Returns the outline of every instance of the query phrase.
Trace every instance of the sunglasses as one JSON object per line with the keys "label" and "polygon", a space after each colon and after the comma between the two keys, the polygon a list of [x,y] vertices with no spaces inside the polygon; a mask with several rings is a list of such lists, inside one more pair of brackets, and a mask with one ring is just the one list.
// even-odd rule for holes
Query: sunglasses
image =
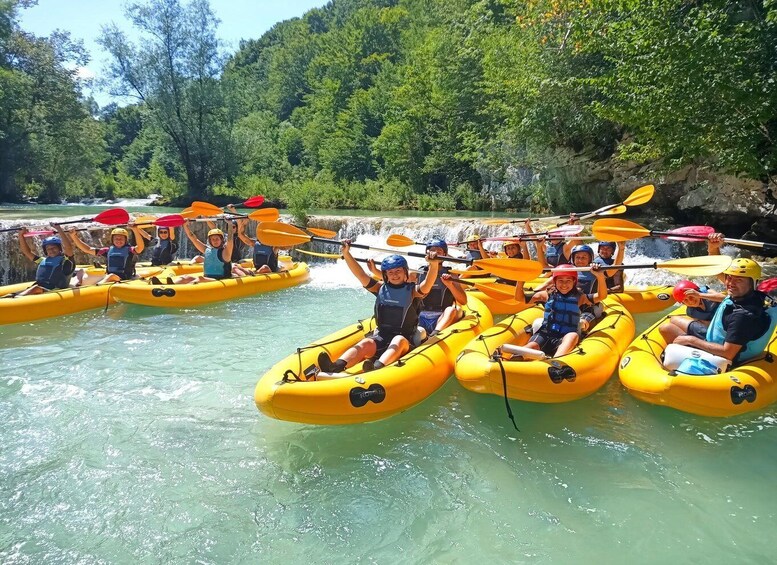
{"label": "sunglasses", "polygon": [[158,230],[159,235],[160,234],[169,233],[169,231],[167,230]]}

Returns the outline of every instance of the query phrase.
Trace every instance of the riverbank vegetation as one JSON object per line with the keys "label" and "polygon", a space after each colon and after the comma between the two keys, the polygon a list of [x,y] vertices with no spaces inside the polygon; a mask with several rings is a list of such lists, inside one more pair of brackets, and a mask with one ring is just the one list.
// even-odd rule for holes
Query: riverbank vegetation
{"label": "riverbank vegetation", "polygon": [[77,68],[87,62],[83,48],[64,32],[43,38],[20,29],[17,15],[31,0],[0,0],[0,200],[135,196],[157,193],[178,204],[209,197],[259,194],[291,208],[449,209],[462,208],[557,207],[577,199],[573,185],[549,190],[544,177],[558,149],[586,152],[598,158],[661,162],[669,169],[702,159],[723,170],[772,182],[777,168],[777,0],[748,2],[667,0],[661,3],[629,0],[336,0],[242,42],[237,52],[226,53],[217,38],[217,22],[206,0],[152,0],[127,6],[127,15],[144,40],[133,44],[117,26],[104,27],[100,43],[113,61],[107,73],[112,91],[133,103],[99,108],[83,96]]}

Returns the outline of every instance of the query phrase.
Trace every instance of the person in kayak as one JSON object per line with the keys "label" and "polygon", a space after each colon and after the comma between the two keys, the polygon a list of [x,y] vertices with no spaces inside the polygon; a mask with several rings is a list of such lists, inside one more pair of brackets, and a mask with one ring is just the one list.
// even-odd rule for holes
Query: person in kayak
{"label": "person in kayak", "polygon": [[343,240],[342,255],[349,268],[366,290],[376,295],[375,310],[376,328],[371,334],[349,349],[333,362],[326,352],[321,352],[318,358],[318,366],[324,373],[338,373],[364,360],[364,372],[381,368],[394,362],[407,353],[412,347],[411,341],[418,325],[420,306],[420,302],[430,291],[437,277],[440,263],[433,251],[427,252],[426,258],[429,264],[429,269],[424,281],[418,285],[408,281],[409,271],[406,259],[398,255],[391,255],[383,259],[381,263],[382,282],[377,281],[361,268],[350,252],[350,240]]}
{"label": "person in kayak", "polygon": [[139,254],[144,250],[144,240],[137,226],[129,226],[135,238],[136,245],[132,246],[129,242],[129,231],[123,228],[114,228],[111,232],[110,237],[111,245],[107,247],[97,248],[92,247],[83,242],[78,236],[74,227],[69,232],[73,242],[79,249],[85,253],[106,258],[106,274],[97,284],[127,280],[135,278],[135,267]]}
{"label": "person in kayak", "polygon": [[[440,264],[438,274],[430,290],[423,299],[419,316],[419,325],[426,330],[428,337],[433,337],[446,328],[463,317],[465,312],[458,306],[466,304],[467,298],[464,290],[451,273],[449,267]],[[426,244],[426,253],[433,252],[438,258],[448,254],[448,245],[443,239],[435,239]],[[429,273],[429,266],[421,266],[418,281],[423,284]]]}
{"label": "person in kayak", "polygon": [[[766,294],[756,289],[757,283],[761,276],[761,265],[750,259],[740,258],[734,260],[731,264],[721,275],[724,279],[726,298],[721,302],[711,320],[705,336],[701,338],[694,335],[680,335],[674,339],[673,343],[696,348],[726,359],[735,364],[748,360],[762,353],[771,337],[770,329],[777,323],[777,315],[770,317],[766,306],[772,302]],[[711,236],[712,248],[718,242]]]}
{"label": "person in kayak", "polygon": [[156,229],[157,244],[151,249],[151,266],[162,266],[170,264],[174,259],[178,249],[177,245],[174,241],[174,229],[166,227],[160,226]]}
{"label": "person in kayak", "polygon": [[245,227],[249,220],[237,220],[237,234],[240,241],[248,247],[252,249],[252,256],[255,273],[263,274],[277,272],[285,270],[279,266],[278,255],[278,248],[265,245],[256,239],[248,237],[245,233]]}
{"label": "person in kayak", "polygon": [[[191,230],[188,220],[184,225],[184,230],[187,236],[195,247],[203,256],[203,275],[183,275],[167,283],[170,284],[192,284],[232,278],[233,274],[233,265],[229,259],[232,255],[232,248],[236,227],[235,223],[229,223],[228,234],[226,238],[223,230],[216,228],[212,228],[208,231],[206,239],[207,243],[203,243]],[[151,284],[160,284],[156,278],[152,277]]]}
{"label": "person in kayak", "polygon": [[604,274],[599,265],[592,265],[592,272],[598,281],[596,294],[585,294],[580,291],[578,285],[578,273],[572,269],[573,265],[565,264],[559,266],[551,272],[553,283],[553,289],[536,292],[529,296],[524,293],[524,281],[517,281],[515,297],[518,302],[527,303],[545,303],[545,312],[541,327],[532,337],[526,347],[543,351],[547,356],[558,357],[571,352],[580,340],[580,333],[589,330],[588,325],[581,315],[583,307],[593,305],[602,301],[607,297],[607,288],[604,282]]}
{"label": "person in kayak", "polygon": [[465,258],[471,260],[478,260],[488,258],[489,254],[485,249],[481,238],[478,234],[474,234],[469,236],[466,242]]}
{"label": "person in kayak", "polygon": [[673,296],[676,301],[683,304],[687,307],[685,316],[672,316],[668,321],[659,327],[659,331],[667,344],[674,343],[677,337],[684,335],[690,335],[702,339],[706,339],[706,334],[711,321],[717,309],[724,298],[725,294],[712,291],[706,286],[701,287],[689,280],[680,280],[673,289]]}
{"label": "person in kayak", "polygon": [[61,226],[53,224],[59,235],[45,238],[41,244],[43,256],[32,253],[25,235],[29,231],[25,226],[19,230],[19,244],[21,252],[25,257],[36,265],[36,271],[35,282],[28,288],[12,296],[21,296],[42,294],[47,291],[69,288],[72,276],[75,270],[74,250],[70,241]]}
{"label": "person in kayak", "polygon": [[[551,267],[555,267],[562,264],[570,264],[572,248],[580,242],[576,239],[564,240],[566,239],[555,237],[547,240],[544,236],[539,236],[537,242],[537,249],[538,257],[544,268]],[[570,214],[567,224],[572,225],[578,224],[579,220],[575,214]]]}
{"label": "person in kayak", "polygon": [[[597,255],[593,261],[605,267],[615,264],[623,264],[625,253],[626,242],[622,242],[619,246],[615,242],[607,241],[599,241],[597,247]],[[623,292],[625,287],[623,271],[619,269],[605,271],[605,279],[609,293],[616,293]]]}

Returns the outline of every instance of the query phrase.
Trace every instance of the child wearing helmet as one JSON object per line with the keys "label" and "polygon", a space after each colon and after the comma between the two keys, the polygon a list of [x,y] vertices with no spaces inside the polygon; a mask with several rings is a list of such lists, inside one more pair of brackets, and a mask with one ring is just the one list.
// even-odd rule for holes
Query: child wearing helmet
{"label": "child wearing helmet", "polygon": [[[232,278],[233,272],[233,266],[231,261],[232,249],[236,227],[234,223],[229,222],[228,233],[226,237],[222,229],[212,228],[207,232],[206,243],[202,242],[191,230],[189,226],[190,219],[183,226],[186,234],[194,246],[204,256],[203,267],[203,275],[198,276],[184,275],[171,282],[175,284],[192,284]],[[158,282],[152,279],[152,283]]]}
{"label": "child wearing helmet", "polygon": [[[536,244],[537,248],[538,257],[544,268],[551,267],[555,267],[562,264],[569,264],[571,261],[571,255],[572,249],[580,240],[572,239],[567,241],[563,238],[556,237],[546,240],[545,236],[539,236]],[[570,214],[569,225],[574,225],[580,222],[575,214]]]}
{"label": "child wearing helmet", "polygon": [[152,249],[151,266],[162,266],[170,264],[173,261],[178,249],[177,244],[173,241],[175,236],[173,228],[159,226],[156,231],[157,241],[156,245]]}
{"label": "child wearing helmet", "polygon": [[276,248],[262,244],[258,239],[248,237],[244,232],[248,220],[237,220],[237,234],[240,241],[253,250],[252,256],[254,267],[256,273],[271,273],[281,271],[285,269],[279,267],[278,256],[278,248]]}
{"label": "child wearing helmet", "polygon": [[[433,337],[449,326],[463,317],[464,313],[458,305],[466,304],[467,298],[464,290],[451,273],[447,266],[439,265],[438,274],[430,290],[423,299],[419,319],[419,325],[425,329],[429,337]],[[439,257],[447,255],[448,251],[447,243],[441,239],[434,239],[426,244],[426,252],[432,252]],[[422,266],[420,270],[419,281],[423,284],[429,273],[429,266]]]}
{"label": "child wearing helmet", "polygon": [[24,235],[29,231],[25,226],[19,230],[19,244],[22,254],[36,265],[36,274],[34,284],[13,296],[23,296],[40,294],[49,290],[65,289],[69,287],[70,281],[75,269],[74,251],[70,241],[60,225],[53,224],[59,235],[45,238],[41,245],[44,255],[40,256],[32,252]]}
{"label": "child wearing helmet", "polygon": [[598,268],[593,272],[599,283],[596,295],[582,293],[578,287],[578,274],[569,263],[559,266],[550,273],[553,279],[553,288],[546,291],[539,291],[528,297],[524,292],[524,282],[518,281],[516,285],[516,300],[525,303],[545,303],[545,312],[542,325],[529,341],[527,347],[543,351],[546,355],[558,357],[570,353],[579,342],[583,308],[600,302],[607,297],[607,289],[604,283],[604,273]]}
{"label": "child wearing helmet", "polygon": [[377,281],[361,268],[350,252],[350,240],[343,240],[342,253],[348,267],[364,288],[376,296],[375,310],[376,326],[375,330],[341,355],[334,363],[325,351],[320,354],[318,360],[318,366],[324,373],[339,373],[365,359],[363,366],[365,371],[381,368],[396,361],[411,349],[411,341],[418,325],[420,300],[429,293],[437,276],[440,262],[433,251],[428,252],[429,271],[424,281],[418,285],[408,281],[409,270],[407,262],[403,256],[391,255],[383,259],[381,266],[382,282]]}
{"label": "child wearing helmet", "polygon": [[673,296],[676,301],[683,304],[687,307],[685,316],[674,316],[659,327],[659,331],[667,344],[673,343],[679,335],[690,335],[705,340],[709,325],[721,301],[725,298],[725,294],[713,292],[706,286],[701,287],[689,280],[682,280],[677,283],[673,290]]}
{"label": "child wearing helmet", "polygon": [[483,245],[480,235],[476,234],[473,234],[468,237],[466,243],[465,258],[473,261],[483,259],[489,256]]}
{"label": "child wearing helmet", "polygon": [[132,247],[129,242],[129,233],[127,229],[121,228],[113,228],[110,234],[111,245],[107,247],[94,248],[83,242],[78,236],[76,231],[73,227],[69,232],[75,245],[85,253],[106,258],[106,275],[97,284],[131,279],[135,277],[135,264],[139,255],[144,250],[144,240],[139,228],[135,226],[129,226],[135,237],[136,245]]}
{"label": "child wearing helmet", "polygon": [[[594,259],[594,262],[605,267],[615,264],[622,264],[625,254],[626,241],[619,245],[611,241],[599,241],[597,248],[597,255]],[[605,279],[609,293],[616,293],[624,291],[624,280],[623,271],[619,269],[605,271]]]}

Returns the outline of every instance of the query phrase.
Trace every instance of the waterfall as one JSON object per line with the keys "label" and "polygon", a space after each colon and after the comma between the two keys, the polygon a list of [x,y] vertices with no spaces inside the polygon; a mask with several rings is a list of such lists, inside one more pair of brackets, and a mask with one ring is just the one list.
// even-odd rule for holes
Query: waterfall
{"label": "waterfall", "polygon": [[[440,238],[450,242],[466,240],[474,234],[484,237],[499,237],[517,235],[521,230],[518,224],[496,225],[484,225],[481,220],[454,218],[420,218],[414,217],[394,218],[339,216],[311,216],[309,225],[336,231],[338,239],[351,238],[354,242],[375,247],[386,247],[386,238],[392,234],[401,234],[418,241]],[[689,244],[665,240],[647,238],[628,242],[625,263],[647,263],[705,253],[703,244]],[[16,232],[0,233],[0,286],[34,278],[34,267],[19,251]],[[628,271],[629,284],[664,284],[676,282],[680,277],[666,271],[649,269]],[[76,227],[90,227],[89,231],[79,233],[85,242],[95,247],[107,244],[111,226],[94,227],[90,224],[76,224]],[[52,221],[66,221],[73,218],[50,218],[45,220],[0,220],[0,228],[24,225],[31,229],[48,229]],[[197,253],[180,228],[176,228],[176,241],[179,245],[178,258],[189,258]],[[319,252],[340,253],[339,245],[316,243],[301,247]],[[388,253],[354,249],[353,256],[381,258]],[[332,259],[323,259],[295,253],[294,258],[318,265]],[[206,238],[207,224],[199,221],[192,230],[203,242]],[[103,260],[76,251],[76,261],[80,264]],[[501,242],[485,242],[486,249],[497,250],[501,248]],[[250,220],[246,233],[254,237],[257,224]],[[142,260],[149,260],[153,239],[141,255]],[[40,238],[30,238],[30,246],[40,252]],[[411,267],[420,265],[424,259],[410,258]],[[423,252],[423,245],[402,249]],[[451,247],[450,255],[460,254],[459,248]],[[282,216],[281,221],[293,222],[291,216]],[[534,246],[529,244],[530,251],[534,253]],[[244,255],[249,256],[250,252],[246,250]]]}

